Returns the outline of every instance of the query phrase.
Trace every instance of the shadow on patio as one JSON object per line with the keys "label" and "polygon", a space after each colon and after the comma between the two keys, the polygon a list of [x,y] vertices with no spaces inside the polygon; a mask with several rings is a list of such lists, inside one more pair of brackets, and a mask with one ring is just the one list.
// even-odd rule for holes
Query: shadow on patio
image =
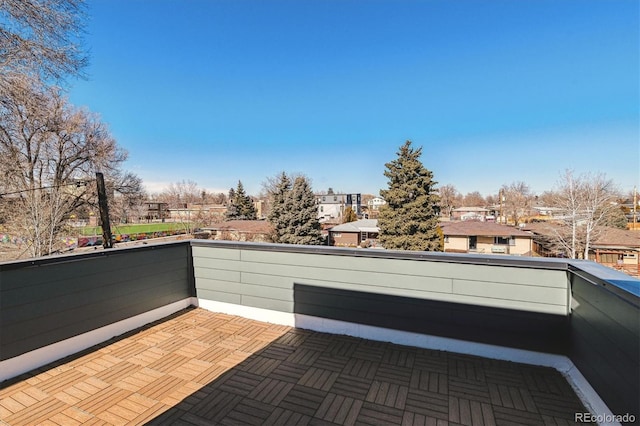
{"label": "shadow on patio", "polygon": [[270,324],[196,308],[186,310],[5,383],[0,391],[0,424],[18,425],[29,424],[183,424],[187,425],[238,424],[314,424],[318,425],[383,424],[429,425],[446,424],[490,425],[495,424],[573,424],[574,413],[586,411],[566,380],[554,369],[397,345]]}

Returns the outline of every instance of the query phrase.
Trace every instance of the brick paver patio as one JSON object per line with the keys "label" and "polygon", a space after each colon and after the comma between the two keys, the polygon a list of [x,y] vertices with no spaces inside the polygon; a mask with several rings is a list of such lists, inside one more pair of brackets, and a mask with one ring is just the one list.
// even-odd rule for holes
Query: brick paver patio
{"label": "brick paver patio", "polygon": [[126,424],[193,425],[502,425],[573,424],[574,413],[586,411],[563,376],[553,369],[396,345],[344,336],[320,333],[265,323],[196,308],[190,309],[0,385],[0,425],[122,425]]}

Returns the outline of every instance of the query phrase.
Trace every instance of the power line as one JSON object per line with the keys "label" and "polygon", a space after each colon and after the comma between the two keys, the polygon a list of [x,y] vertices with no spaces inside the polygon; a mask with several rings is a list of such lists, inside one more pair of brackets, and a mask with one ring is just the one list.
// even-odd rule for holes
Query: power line
{"label": "power line", "polygon": [[89,182],[95,181],[95,179],[88,179],[90,180],[85,180],[72,183],[63,184],[34,188],[27,189],[16,191],[4,193],[0,194],[0,198],[7,195],[11,195],[34,191],[38,190],[58,188],[68,186],[77,186],[75,187],[87,186]]}

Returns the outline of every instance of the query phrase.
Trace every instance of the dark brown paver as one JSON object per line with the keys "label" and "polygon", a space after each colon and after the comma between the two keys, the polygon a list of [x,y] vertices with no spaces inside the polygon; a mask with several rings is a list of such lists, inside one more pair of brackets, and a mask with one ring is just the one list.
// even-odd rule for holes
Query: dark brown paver
{"label": "dark brown paver", "polygon": [[550,368],[538,367],[291,328],[198,309],[190,309],[136,331],[2,384],[0,388],[0,425],[115,425],[119,424],[186,425],[415,425],[514,425],[573,424],[574,413],[586,410],[561,374]]}

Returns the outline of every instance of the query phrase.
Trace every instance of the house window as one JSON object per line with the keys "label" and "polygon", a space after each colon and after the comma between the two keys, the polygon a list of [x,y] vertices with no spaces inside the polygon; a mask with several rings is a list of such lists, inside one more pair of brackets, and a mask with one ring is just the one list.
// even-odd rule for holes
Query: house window
{"label": "house window", "polygon": [[494,237],[494,244],[499,245],[510,245],[510,241],[509,237]]}
{"label": "house window", "polygon": [[324,206],[321,205],[320,207],[320,211],[321,213],[324,212]]}
{"label": "house window", "polygon": [[332,233],[332,235],[335,239],[336,237],[339,238],[341,237],[341,233],[339,232],[336,232]]}
{"label": "house window", "polygon": [[337,196],[332,197],[334,198],[334,201],[337,201]]}
{"label": "house window", "polygon": [[449,236],[447,235],[444,236],[444,241],[445,243],[449,243]]}
{"label": "house window", "polygon": [[361,241],[363,241],[367,239],[367,232],[361,232]]}

